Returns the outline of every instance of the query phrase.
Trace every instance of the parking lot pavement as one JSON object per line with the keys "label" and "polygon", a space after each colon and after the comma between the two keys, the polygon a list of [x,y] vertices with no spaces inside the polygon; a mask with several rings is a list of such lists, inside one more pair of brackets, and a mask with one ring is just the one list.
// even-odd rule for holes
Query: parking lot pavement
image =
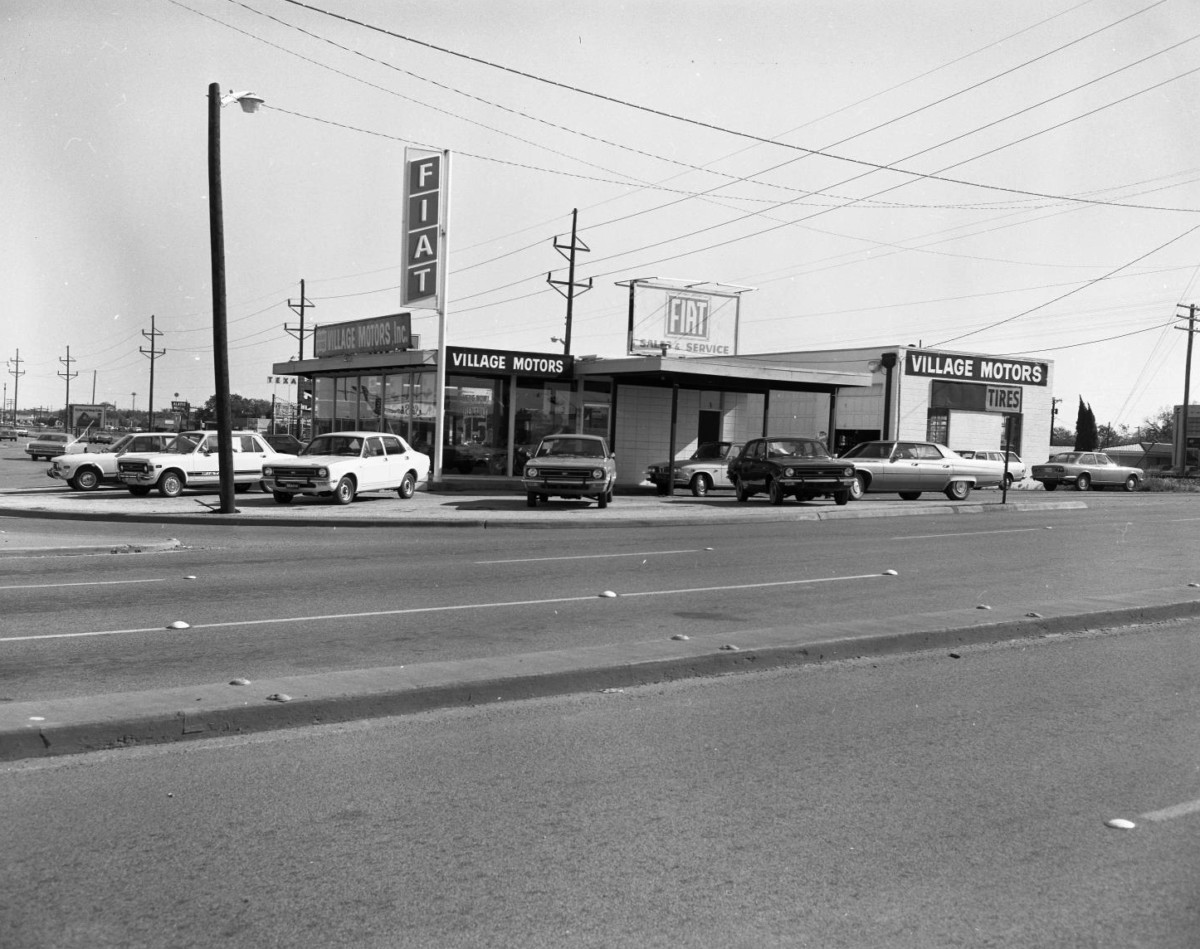
{"label": "parking lot pavement", "polygon": [[1035,491],[1009,491],[1006,502],[999,490],[978,490],[964,502],[952,502],[933,494],[912,502],[875,495],[841,507],[826,499],[802,504],[790,501],[776,508],[760,497],[740,504],[731,495],[696,498],[684,493],[664,498],[650,491],[617,495],[608,507],[600,510],[593,502],[557,500],[528,509],[523,493],[507,492],[489,494],[423,490],[407,502],[387,494],[364,494],[345,507],[319,499],[300,498],[288,506],[277,504],[270,495],[255,491],[235,495],[236,514],[220,514],[220,501],[216,492],[186,493],[177,498],[135,497],[118,488],[79,493],[56,485],[0,491],[0,517],[41,517],[86,522],[90,520],[131,522],[229,524],[381,526],[429,526],[567,528],[609,527],[632,523],[644,525],[691,523],[705,524],[751,520],[814,520],[945,514],[976,514],[1085,508],[1083,500]]}

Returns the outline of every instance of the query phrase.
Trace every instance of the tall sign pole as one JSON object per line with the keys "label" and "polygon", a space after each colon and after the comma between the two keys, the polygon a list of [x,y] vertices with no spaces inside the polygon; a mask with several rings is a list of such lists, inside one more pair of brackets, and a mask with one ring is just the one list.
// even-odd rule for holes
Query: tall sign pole
{"label": "tall sign pole", "polygon": [[436,152],[408,147],[405,156],[404,183],[404,271],[401,290],[402,306],[436,309],[438,321],[437,363],[435,373],[435,427],[431,479],[435,485],[442,478],[446,379],[449,192],[450,150]]}

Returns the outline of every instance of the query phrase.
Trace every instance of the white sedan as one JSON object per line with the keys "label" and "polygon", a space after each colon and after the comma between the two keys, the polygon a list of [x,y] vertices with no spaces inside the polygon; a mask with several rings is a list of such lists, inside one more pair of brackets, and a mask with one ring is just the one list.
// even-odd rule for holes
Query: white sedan
{"label": "white sedan", "polygon": [[330,498],[337,504],[349,504],[360,492],[396,490],[401,499],[411,499],[419,484],[429,479],[430,457],[410,447],[401,437],[388,433],[357,431],[342,431],[315,436],[297,455],[277,460],[263,467],[263,483],[277,503],[288,504],[297,494]]}

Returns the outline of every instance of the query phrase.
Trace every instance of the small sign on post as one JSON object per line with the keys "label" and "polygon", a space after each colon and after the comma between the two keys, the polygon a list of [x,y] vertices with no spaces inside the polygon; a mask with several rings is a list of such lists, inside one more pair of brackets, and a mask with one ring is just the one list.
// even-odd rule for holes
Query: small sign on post
{"label": "small sign on post", "polygon": [[1023,389],[1018,386],[994,386],[988,385],[986,389],[985,409],[989,412],[1006,413],[1020,413],[1022,409],[1022,401]]}

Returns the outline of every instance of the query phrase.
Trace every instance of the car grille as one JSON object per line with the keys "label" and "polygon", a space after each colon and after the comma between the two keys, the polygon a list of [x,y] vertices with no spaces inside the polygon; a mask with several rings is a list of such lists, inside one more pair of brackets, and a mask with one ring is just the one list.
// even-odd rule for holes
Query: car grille
{"label": "car grille", "polygon": [[802,465],[790,465],[784,466],[793,469],[795,478],[808,479],[838,479],[844,477],[843,472],[848,465],[844,464],[839,464],[835,466],[825,465],[806,466]]}
{"label": "car grille", "polygon": [[286,480],[301,481],[314,480],[317,476],[317,469],[312,467],[305,467],[278,465],[270,465],[275,480]]}
{"label": "car grille", "polygon": [[120,461],[118,467],[121,472],[142,473],[150,470],[148,462],[134,461]]}
{"label": "car grille", "polygon": [[561,481],[568,480],[577,480],[581,482],[588,480],[591,475],[592,468],[555,467],[538,464],[537,469],[537,479]]}

